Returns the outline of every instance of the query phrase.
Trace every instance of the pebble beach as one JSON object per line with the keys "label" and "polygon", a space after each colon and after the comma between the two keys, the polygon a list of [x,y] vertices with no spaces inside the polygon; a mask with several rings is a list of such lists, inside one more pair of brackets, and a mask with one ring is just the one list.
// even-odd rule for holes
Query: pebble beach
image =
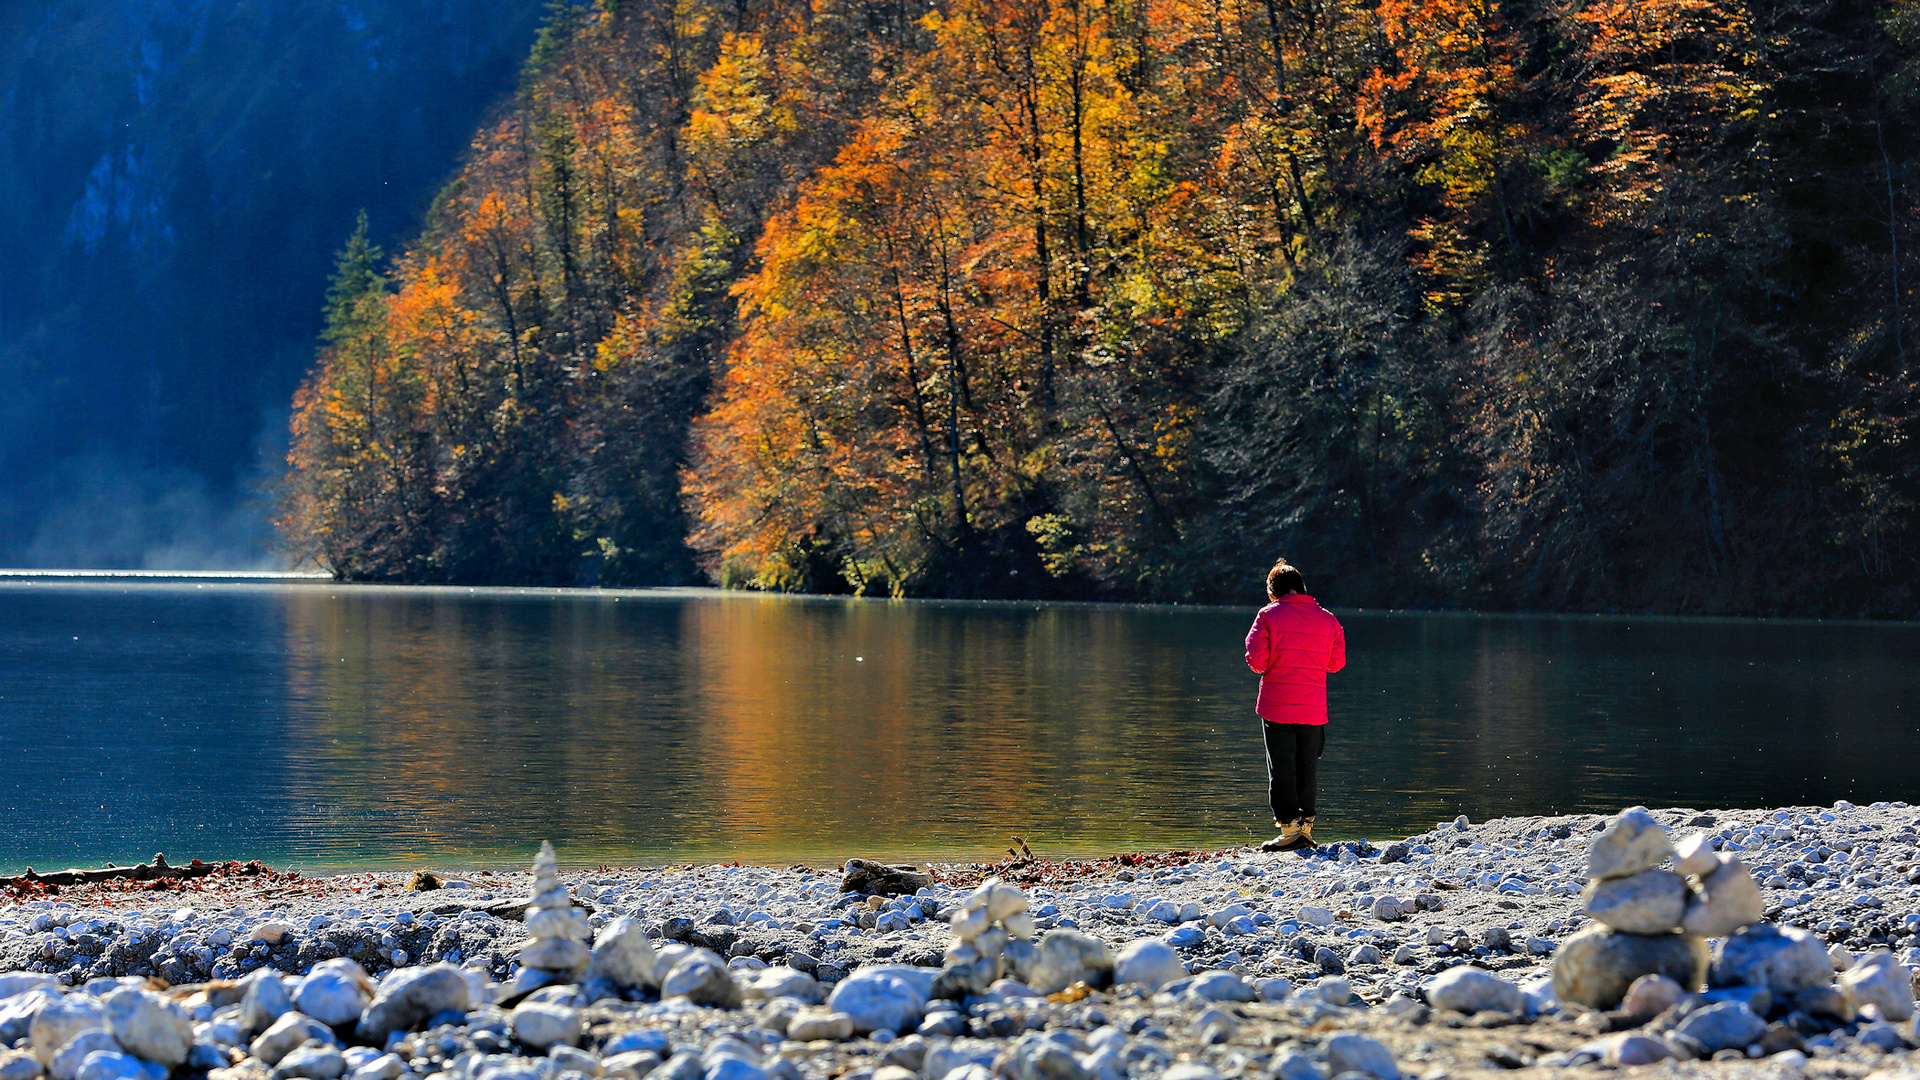
{"label": "pebble beach", "polygon": [[1767,925],[1824,951],[1832,986],[1764,995],[1765,987],[1686,988],[1649,1013],[1563,1001],[1553,982],[1555,955],[1601,914],[1584,899],[1591,849],[1613,819],[1592,815],[1437,822],[1430,831],[1270,855],[1251,849],[913,867],[899,889],[843,891],[851,866],[578,867],[562,851],[543,873],[356,873],[317,877],[231,863],[186,881],[113,880],[61,886],[15,877],[0,895],[0,1046],[0,1080],[342,1080],[850,1080],[1392,1079],[1630,1069],[1680,1075],[1920,1077],[1910,1005],[1857,988],[1894,981],[1910,1003],[1920,935],[1920,812],[1900,802],[1824,807],[1651,810],[1659,831],[1749,870]]}

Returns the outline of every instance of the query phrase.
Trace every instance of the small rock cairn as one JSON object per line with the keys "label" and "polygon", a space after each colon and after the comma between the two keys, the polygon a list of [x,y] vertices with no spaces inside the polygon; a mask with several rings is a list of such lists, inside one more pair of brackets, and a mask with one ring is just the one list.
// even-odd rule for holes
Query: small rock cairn
{"label": "small rock cairn", "polygon": [[585,911],[574,907],[565,884],[560,878],[556,854],[550,842],[544,841],[533,864],[533,894],[524,920],[531,940],[519,950],[521,970],[515,979],[514,991],[531,990],[545,985],[577,982],[589,963],[591,931]]}
{"label": "small rock cairn", "polygon": [[[1689,1007],[1712,1001],[1717,1010],[1733,1010],[1753,1038],[1723,1043],[1739,1049],[1758,1039],[1769,1012],[1796,1010],[1850,1020],[1856,1016],[1901,1022],[1914,1015],[1911,986],[1890,953],[1879,950],[1858,961],[1834,983],[1836,964],[1816,936],[1802,930],[1764,924],[1765,904],[1758,885],[1737,856],[1713,851],[1707,834],[1692,834],[1672,844],[1666,831],[1643,806],[1624,810],[1592,843],[1582,906],[1595,923],[1568,938],[1556,952],[1551,979],[1560,1001],[1645,1017],[1664,1011],[1686,995],[1701,995]],[[1709,1050],[1722,1047],[1702,1033],[1701,1043]],[[1710,958],[1706,938],[1722,939]]]}
{"label": "small rock cairn", "polygon": [[1036,927],[1023,891],[995,877],[986,880],[968,895],[950,921],[953,940],[946,953],[940,988],[956,992],[953,997],[979,993],[1002,977],[1025,978],[1037,952],[1031,943]]}

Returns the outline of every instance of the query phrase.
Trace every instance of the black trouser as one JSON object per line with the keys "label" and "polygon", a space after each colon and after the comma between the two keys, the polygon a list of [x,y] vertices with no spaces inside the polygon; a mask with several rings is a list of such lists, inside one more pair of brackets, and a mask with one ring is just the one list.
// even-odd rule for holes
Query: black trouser
{"label": "black trouser", "polygon": [[1269,778],[1269,800],[1277,822],[1284,824],[1314,815],[1317,784],[1317,762],[1325,748],[1325,725],[1275,723],[1262,720]]}

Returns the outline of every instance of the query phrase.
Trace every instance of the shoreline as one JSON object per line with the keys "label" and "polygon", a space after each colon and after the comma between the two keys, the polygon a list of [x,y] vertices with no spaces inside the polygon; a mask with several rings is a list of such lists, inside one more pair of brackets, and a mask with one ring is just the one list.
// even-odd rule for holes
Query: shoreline
{"label": "shoreline", "polygon": [[[201,584],[259,586],[339,587],[369,594],[462,595],[525,598],[597,597],[607,599],[764,599],[804,603],[853,602],[914,605],[1007,608],[1037,607],[1164,610],[1170,612],[1254,611],[1265,601],[1197,602],[1039,598],[968,598],[777,592],[709,586],[586,586],[411,584],[395,582],[339,580],[322,571],[192,571],[0,569],[0,584]],[[1920,613],[1887,616],[1595,610],[1445,607],[1384,607],[1332,604],[1328,610],[1350,616],[1446,616],[1467,619],[1585,619],[1611,621],[1711,622],[1776,625],[1920,628]]]}
{"label": "shoreline", "polygon": [[[1215,971],[1248,996],[1227,1001],[1137,995],[1122,987],[1065,1000],[980,998],[943,1038],[996,1044],[995,1055],[1034,1032],[1122,1016],[1168,1032],[1164,1061],[1114,1076],[1074,1074],[1073,1080],[1126,1080],[1194,1063],[1221,1077],[1268,1075],[1286,1045],[1325,1059],[1324,1035],[1350,1029],[1413,1061],[1399,1075],[1428,1077],[1580,1065],[1580,1048],[1607,1034],[1590,1013],[1555,1006],[1547,980],[1557,946],[1591,922],[1580,911],[1586,845],[1607,819],[1577,815],[1448,822],[1389,845],[1329,843],[1308,856],[1243,849],[929,867],[930,885],[892,900],[843,892],[835,869],[714,864],[614,869],[569,866],[561,850],[561,885],[595,931],[637,927],[661,950],[709,950],[743,986],[781,970],[826,995],[864,970],[936,973],[954,939],[948,923],[979,879],[995,872],[1021,889],[1038,933],[1069,930],[1101,940],[1116,954],[1141,941],[1167,945],[1187,979]],[[407,872],[357,872],[320,877],[268,871],[211,875],[161,890],[89,884],[30,899],[0,891],[0,972],[44,973],[69,989],[112,978],[155,978],[175,987],[220,987],[268,968],[291,977],[349,962],[375,984],[391,985],[437,964],[458,965],[491,994],[515,984],[533,878],[525,872],[475,871],[413,893]],[[1676,836],[1698,830],[1755,872],[1770,923],[1804,929],[1851,953],[1890,947],[1911,979],[1920,959],[1920,810],[1893,802],[1858,807],[1840,805],[1732,810],[1659,809],[1653,815]],[[700,1008],[644,996],[625,1002],[568,1005],[623,1031],[656,1030],[695,1049],[769,1023],[763,1007]],[[1422,995],[1438,974],[1468,964],[1522,990],[1538,1015],[1475,1023],[1430,1014]],[[1796,1039],[1798,1058],[1687,1062],[1670,1068],[1725,1076],[1727,1068],[1805,1070],[1831,1059],[1830,1075],[1866,1076],[1855,1064],[1912,1054],[1856,1044],[1878,1028],[1860,1022]],[[756,1067],[781,1080],[771,1059],[790,1060],[796,1080],[817,1080],[885,1066],[894,1039],[847,1038],[795,1047],[763,1033]],[[442,1080],[483,1080],[429,1061]],[[273,1080],[264,1072],[214,1075],[210,1080]],[[471,1018],[456,1043],[492,1020]],[[1014,1070],[1007,1080],[1052,1080]],[[1920,1041],[1907,1023],[1900,1046]]]}

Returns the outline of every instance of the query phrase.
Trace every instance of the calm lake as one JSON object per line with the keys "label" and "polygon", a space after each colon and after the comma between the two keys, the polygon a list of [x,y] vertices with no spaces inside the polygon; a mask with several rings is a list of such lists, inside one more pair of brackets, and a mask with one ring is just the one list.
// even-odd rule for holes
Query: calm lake
{"label": "calm lake", "polygon": [[[627,592],[394,588],[302,583],[39,579],[0,582],[0,873],[147,859],[258,859],[298,867],[519,864],[547,837],[569,863],[715,860],[822,861],[853,855],[995,858],[1018,834],[1041,855],[1238,844],[1271,836],[1243,635],[1255,609],[881,601],[669,591]],[[1389,838],[1447,818],[1612,810],[1632,803],[1710,807],[1920,799],[1920,625],[1391,613],[1336,610],[1347,627],[1349,668],[1330,679],[1333,726],[1322,768],[1321,835]]]}

